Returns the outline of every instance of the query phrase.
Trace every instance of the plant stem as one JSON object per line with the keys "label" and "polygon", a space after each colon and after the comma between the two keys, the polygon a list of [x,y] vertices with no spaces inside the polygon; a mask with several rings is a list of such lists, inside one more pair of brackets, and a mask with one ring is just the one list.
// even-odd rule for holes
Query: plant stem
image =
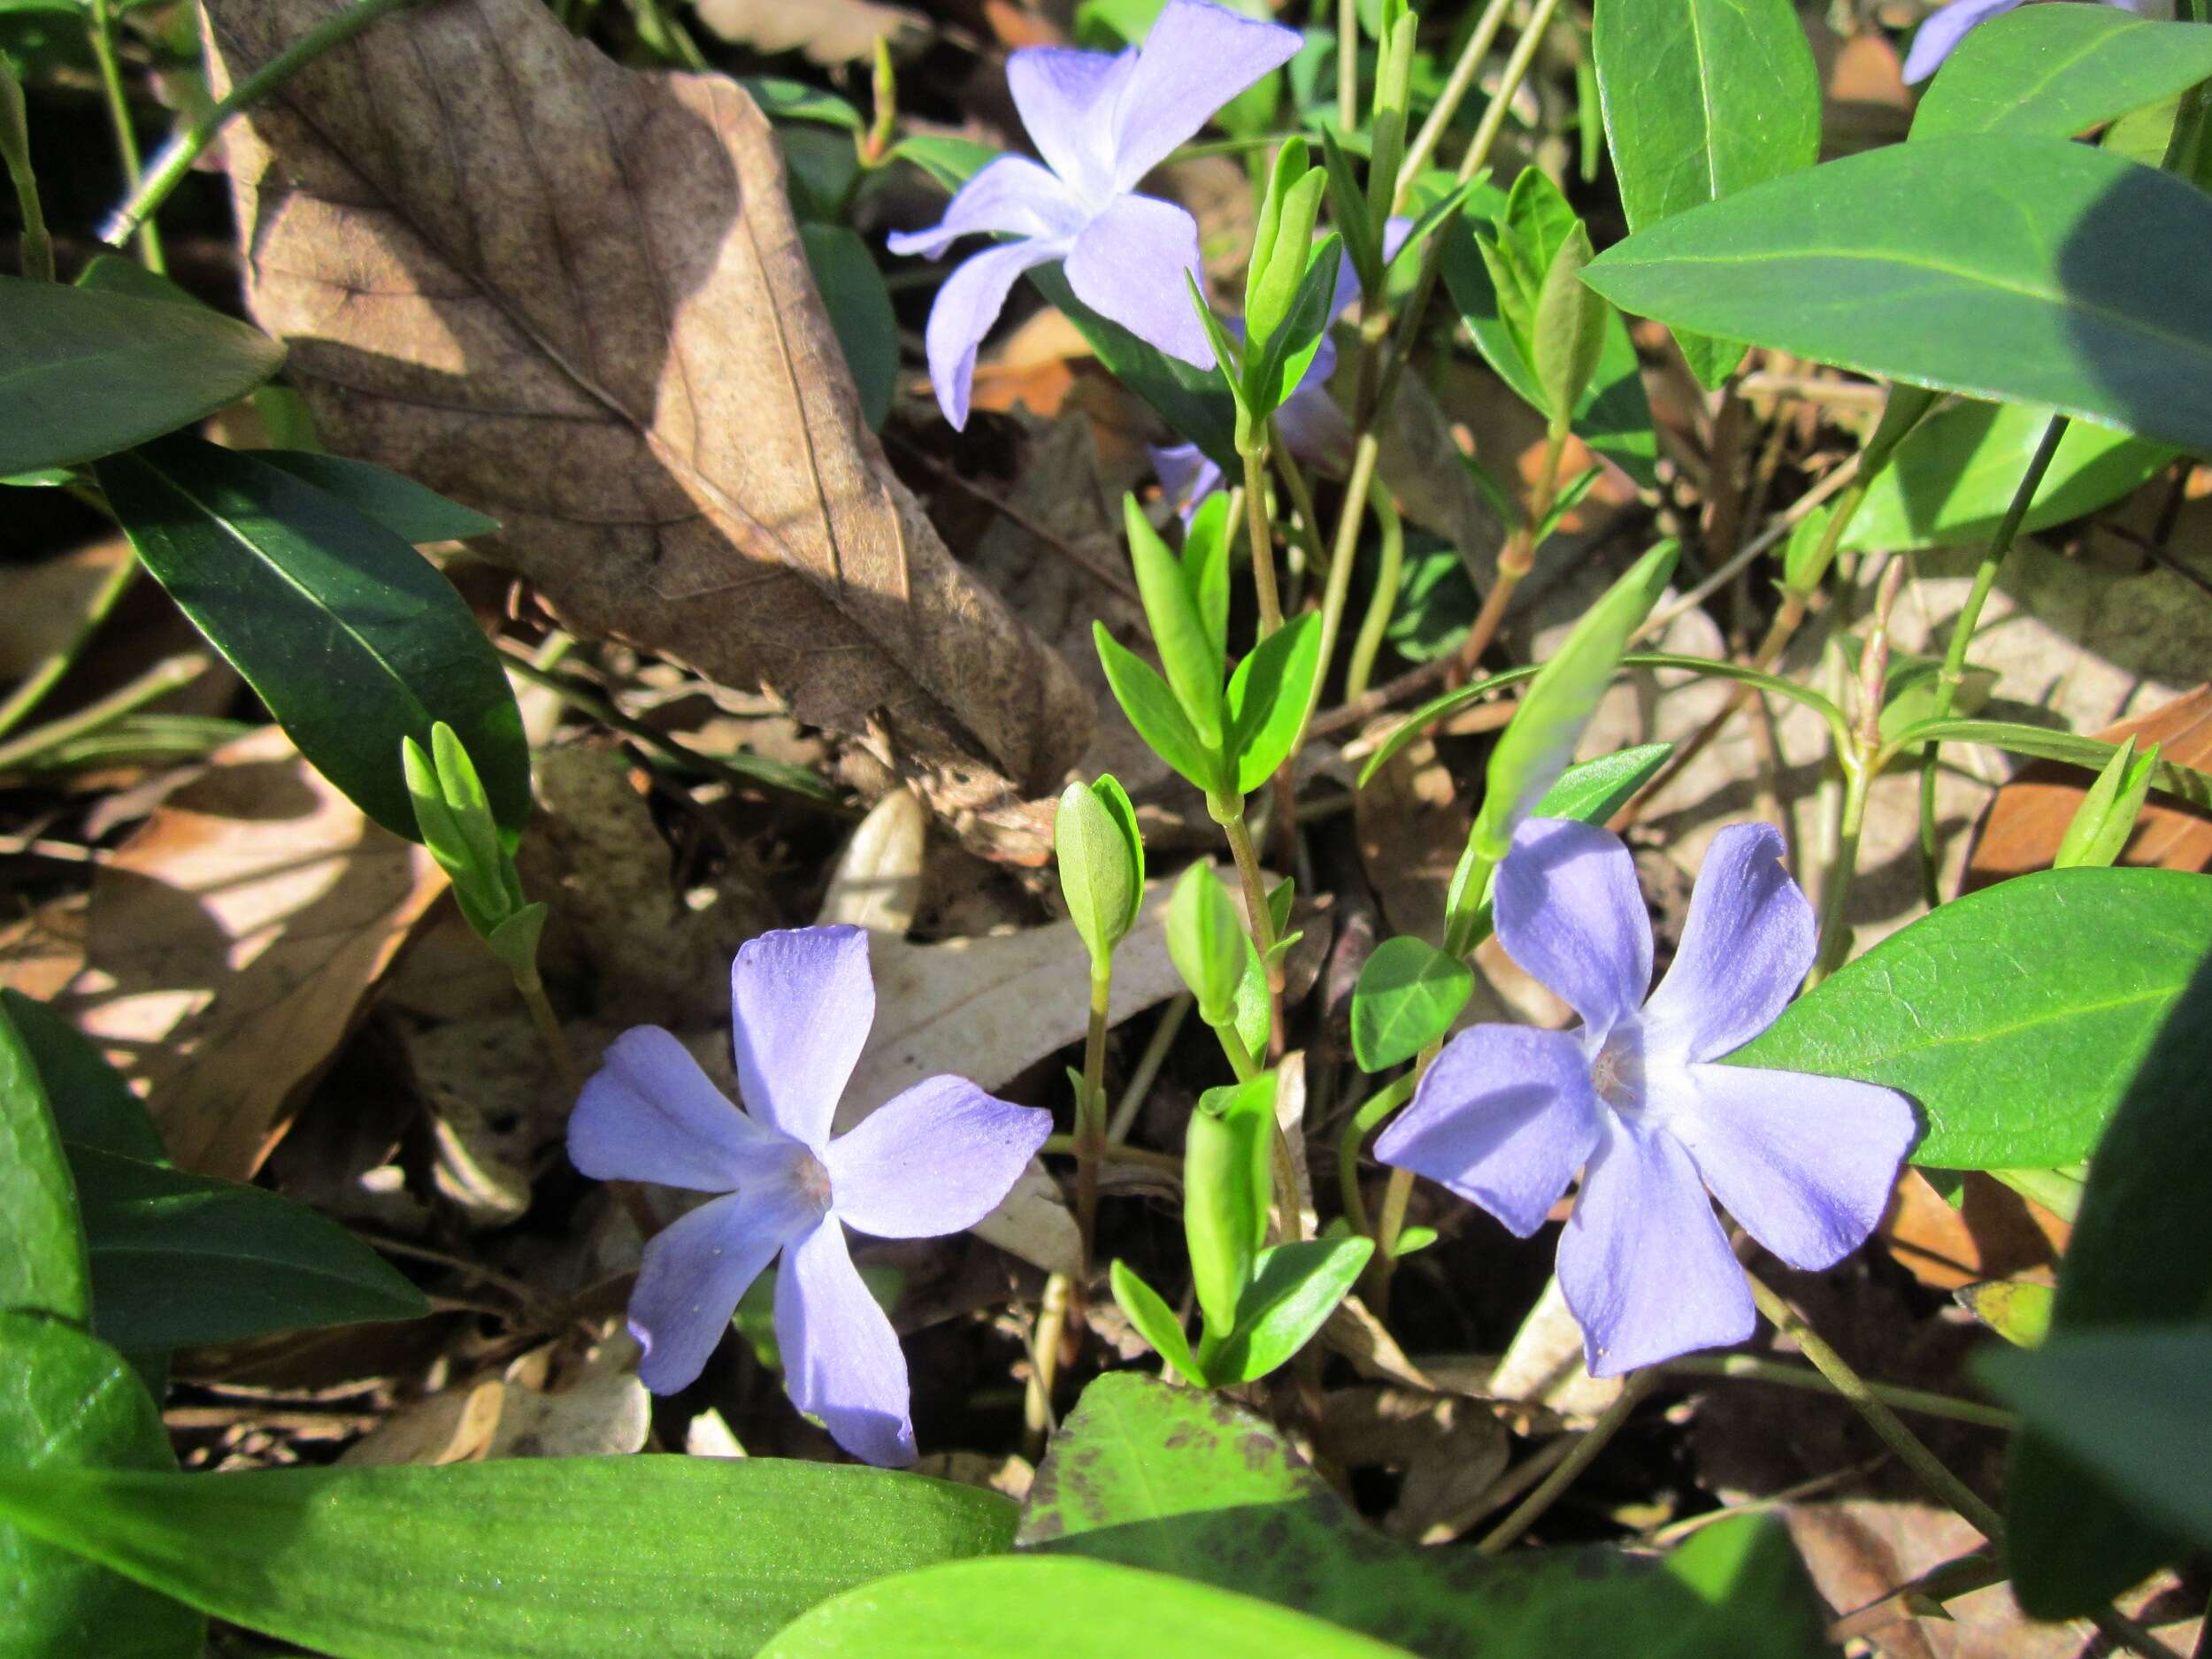
{"label": "plant stem", "polygon": [[1041,1294],[1031,1346],[1032,1370],[1025,1393],[1025,1453],[1033,1461],[1042,1451],[1054,1424],[1051,1402],[1057,1371],[1060,1347],[1071,1312],[1071,1282],[1067,1275],[1056,1273],[1048,1276]]}
{"label": "plant stem", "polygon": [[1367,1135],[1400,1108],[1412,1095],[1417,1075],[1409,1071],[1364,1102],[1355,1112],[1340,1138],[1338,1164],[1340,1197],[1345,1215],[1356,1232],[1368,1233],[1371,1226],[1358,1179],[1358,1160]]}
{"label": "plant stem", "polygon": [[[1295,539],[1317,565],[1326,556],[1319,543],[1319,519],[1309,482],[1299,463],[1271,421],[1269,453],[1290,495],[1298,522]],[[1286,526],[1286,535],[1294,534]]]}
{"label": "plant stem", "polygon": [[[1184,1162],[1179,1157],[1145,1148],[1109,1142],[1101,1153],[1104,1163],[1133,1164],[1171,1172],[1180,1179]],[[1055,1134],[1047,1138],[1039,1150],[1042,1156],[1076,1156],[1078,1151],[1076,1136]]]}
{"label": "plant stem", "polygon": [[22,722],[69,670],[97,629],[111,612],[139,572],[137,557],[127,549],[105,580],[96,588],[67,639],[33,667],[0,706],[0,736],[9,733]]}
{"label": "plant stem", "polygon": [[1111,964],[1110,956],[1102,972],[1094,968],[1080,1092],[1076,1112],[1077,1179],[1077,1212],[1084,1284],[1087,1285],[1094,1265],[1094,1246],[1098,1194],[1098,1170],[1105,1142],[1104,1054],[1109,1022]]}
{"label": "plant stem", "polygon": [[1933,1494],[2001,1548],[2003,1541],[2002,1522],[1994,1509],[1954,1476],[1841,1356],[1780,1296],[1755,1274],[1746,1273],[1758,1310],[1783,1333],[1793,1339],[1805,1356],[1854,1407],[1897,1455]]}
{"label": "plant stem", "polygon": [[1840,757],[1846,778],[1837,822],[1836,850],[1822,893],[1818,954],[1805,982],[1807,990],[1816,985],[1839,965],[1848,945],[1851,932],[1844,917],[1853,881],[1872,772],[1864,757],[1854,752]]}
{"label": "plant stem", "polygon": [[1486,109],[1457,175],[1462,181],[1469,180],[1486,161],[1514,98],[1524,81],[1553,19],[1559,0],[1539,0],[1502,73],[1500,88]]}
{"label": "plant stem", "polygon": [[1270,1004],[1271,1048],[1279,1048],[1283,1029],[1281,998],[1284,982],[1282,964],[1274,955],[1275,934],[1267,892],[1240,804],[1221,822],[1240,878],[1248,915],[1248,926],[1263,963],[1269,990]]}
{"label": "plant stem", "polygon": [[51,238],[43,216],[42,201],[27,145],[27,133],[21,89],[10,80],[0,90],[0,97],[8,101],[6,113],[0,116],[10,130],[4,145],[5,159],[23,227],[19,243],[19,265],[21,276],[27,280],[54,281],[55,274]]}
{"label": "plant stem", "polygon": [[1364,695],[1371,680],[1373,665],[1392,620],[1402,584],[1404,542],[1402,521],[1386,491],[1377,489],[1372,497],[1381,533],[1376,582],[1348,666],[1343,695],[1348,703]]}
{"label": "plant stem", "polygon": [[[141,155],[117,56],[111,0],[91,0],[87,17],[88,40],[96,60],[127,188],[134,193],[142,180]],[[159,235],[152,225],[144,225],[138,233],[139,257],[148,269],[160,274],[166,268]]]}
{"label": "plant stem", "polygon": [[1483,1556],[1501,1554],[1522,1535],[1590,1465],[1624,1424],[1657,1380],[1657,1373],[1649,1368],[1629,1378],[1616,1400],[1538,1487],[1474,1547]]}
{"label": "plant stem", "polygon": [[[1965,673],[1965,660],[1985,603],[2070,422],[2066,415],[2053,416],[1977,569],[1966,600],[1955,623],[1943,664],[1938,678],[1931,718],[1948,718]],[[1920,779],[1920,848],[1925,896],[1932,906],[1941,902],[1938,887],[1938,850],[1935,841],[1935,790],[1939,744],[1932,741],[1924,746]]]}
{"label": "plant stem", "polygon": [[159,697],[197,679],[210,666],[210,657],[202,652],[186,652],[164,659],[122,687],[91,703],[0,744],[0,773],[14,770],[56,746],[97,732]]}
{"label": "plant stem", "polygon": [[1533,567],[1539,532],[1551,511],[1570,428],[1565,420],[1555,420],[1550,426],[1542,462],[1531,490],[1523,521],[1514,527],[1499,556],[1497,578],[1458,654],[1458,673],[1470,680],[1476,676],[1482,656],[1489,648],[1517,587]]}
{"label": "plant stem", "polygon": [[257,102],[305,65],[354,37],[383,16],[420,4],[422,0],[360,0],[354,6],[323,21],[240,81],[220,100],[170,138],[142,178],[134,177],[132,193],[102,228],[102,240],[119,248],[135,233],[153,234],[149,221],[232,119]]}
{"label": "plant stem", "polygon": [[1289,752],[1294,757],[1303,746],[1307,731],[1316,715],[1339,639],[1364,508],[1371,497],[1380,511],[1395,518],[1386,492],[1374,479],[1379,446],[1369,438],[1356,446],[1331,556],[1332,561],[1323,597],[1319,650],[1320,669],[1314,678],[1297,738]]}
{"label": "plant stem", "polygon": [[1395,202],[1401,211],[1411,189],[1459,108],[1502,28],[1511,0],[1489,0],[1421,129],[1405,155],[1396,183]]}
{"label": "plant stem", "polygon": [[1247,520],[1255,587],[1259,608],[1259,638],[1264,640],[1277,631],[1282,625],[1264,485],[1264,450],[1243,454]]}
{"label": "plant stem", "polygon": [[1360,35],[1356,0],[1340,0],[1338,16],[1337,77],[1339,131],[1349,134],[1358,126],[1358,44]]}
{"label": "plant stem", "polygon": [[[1731,1354],[1718,1356],[1694,1355],[1663,1363],[1657,1369],[1671,1375],[1739,1379],[1816,1392],[1832,1392],[1833,1385],[1818,1371],[1752,1356]],[[2001,1431],[2016,1430],[2019,1421],[2013,1413],[1977,1402],[1894,1385],[1870,1382],[1866,1385],[1872,1396],[1892,1407]]]}
{"label": "plant stem", "polygon": [[1259,1075],[1263,1069],[1244,1042],[1233,1021],[1214,1027],[1218,1040],[1240,1084]]}
{"label": "plant stem", "polygon": [[563,1089],[572,1102],[581,1094],[585,1080],[557,1016],[547,997],[541,979],[534,962],[511,966],[512,978],[533,1025],[554,1064]]}

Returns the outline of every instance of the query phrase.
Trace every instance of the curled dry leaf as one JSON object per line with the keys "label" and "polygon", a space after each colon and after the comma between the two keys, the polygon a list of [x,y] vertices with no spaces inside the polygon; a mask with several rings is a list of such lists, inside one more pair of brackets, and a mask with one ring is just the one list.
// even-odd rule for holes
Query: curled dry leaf
{"label": "curled dry leaf", "polygon": [[94,879],[85,966],[59,999],[62,1011],[104,1046],[142,1090],[176,1161],[205,1174],[249,1179],[288,1125],[297,1096],[335,1052],[407,936],[446,886],[428,854],[374,825],[300,757],[280,729],[269,726],[216,750],[206,773],[172,795]]}
{"label": "curled dry leaf", "polygon": [[[1049,851],[1042,802],[1086,741],[1092,708],[1061,660],[948,551],[867,431],[784,195],[778,149],[768,123],[741,88],[722,77],[641,74],[616,66],[531,0],[457,0],[361,36],[305,67],[231,131],[228,150],[255,317],[290,345],[289,367],[333,449],[380,462],[502,519],[504,534],[483,545],[533,582],[579,631],[633,640],[734,687],[771,687],[805,721],[858,739],[891,773],[910,775],[977,849],[1036,864]],[[219,91],[342,10],[337,0],[215,0],[204,12]]]}

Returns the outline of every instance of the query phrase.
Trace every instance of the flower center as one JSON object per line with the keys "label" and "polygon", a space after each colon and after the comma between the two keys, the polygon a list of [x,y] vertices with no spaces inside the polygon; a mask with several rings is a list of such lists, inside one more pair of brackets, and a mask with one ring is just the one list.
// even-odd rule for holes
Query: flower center
{"label": "flower center", "polygon": [[1601,1100],[1618,1111],[1632,1110],[1643,1105],[1645,1078],[1645,1057],[1640,1029],[1631,1021],[1613,1030],[1591,1060],[1592,1086]]}
{"label": "flower center", "polygon": [[821,1213],[827,1213],[832,1205],[832,1185],[828,1171],[819,1159],[808,1153],[801,1153],[793,1171],[793,1184],[803,1200]]}

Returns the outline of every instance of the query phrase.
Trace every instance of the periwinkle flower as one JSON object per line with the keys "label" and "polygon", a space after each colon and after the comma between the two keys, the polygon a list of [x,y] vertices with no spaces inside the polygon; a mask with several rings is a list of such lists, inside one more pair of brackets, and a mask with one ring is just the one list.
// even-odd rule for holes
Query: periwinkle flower
{"label": "periwinkle flower", "polygon": [[775,1325],[789,1394],[797,1407],[821,1418],[841,1447],[874,1464],[907,1464],[915,1457],[906,1365],[894,1330],[849,1259],[843,1227],[886,1238],[925,1238],[964,1230],[983,1218],[1006,1194],[1050,1131],[1048,1112],[1006,1103],[957,1076],[928,1078],[883,1105],[846,1134],[831,1139],[832,1120],[872,1022],[875,1003],[865,933],[847,926],[764,933],[741,948],[733,967],[733,1040],[742,1110],[726,1098],[672,1033],[638,1026],[618,1038],[585,1087],[567,1131],[570,1158],[587,1175],[719,1193],[648,1241],[629,1310],[629,1327],[645,1350],[639,1376],[654,1393],[673,1393],[695,1380],[726,1330],[746,1288],[780,1250],[774,1298]]}
{"label": "periwinkle flower", "polygon": [[[1302,461],[1341,464],[1348,456],[1354,441],[1349,426],[1326,389],[1339,361],[1334,340],[1325,331],[1314,356],[1296,386],[1272,416],[1284,443]],[[1149,448],[1151,463],[1169,503],[1175,504],[1186,526],[1199,506],[1225,482],[1220,467],[1195,443]],[[1360,298],[1358,280],[1348,256],[1341,259],[1329,312],[1333,323]],[[1383,248],[1385,265],[1396,257],[1413,226],[1412,219],[1394,216],[1386,220]],[[1242,340],[1242,321],[1232,319],[1225,326],[1233,337]]]}
{"label": "periwinkle flower", "polygon": [[1201,367],[1212,366],[1214,355],[1188,295],[1187,274],[1202,279],[1196,221],[1179,205],[1134,192],[1137,184],[1226,103],[1293,57],[1303,42],[1297,31],[1245,18],[1205,0],[1169,0],[1141,46],[1110,54],[1054,48],[1025,48],[1010,55],[1007,78],[1021,120],[1046,165],[1010,155],[986,165],[956,193],[939,226],[888,239],[893,252],[937,257],[962,235],[989,232],[1015,237],[972,256],[950,273],[933,305],[925,336],[932,380],[941,408],[954,428],[965,426],[977,349],[1000,313],[1016,278],[1031,266],[1061,260],[1068,284],[1083,303],[1162,350]]}
{"label": "periwinkle flower", "polygon": [[1647,1001],[1653,943],[1631,856],[1618,837],[1581,822],[1533,818],[1521,826],[1495,879],[1495,931],[1512,959],[1574,1007],[1585,1023],[1569,1033],[1499,1025],[1473,1025],[1447,1044],[1406,1110],[1377,1141],[1379,1158],[1435,1179],[1527,1238],[1581,1169],[1581,1191],[1558,1244],[1557,1273],[1565,1299],[1584,1332],[1588,1371],[1601,1377],[1747,1339],[1755,1326],[1754,1302],[1707,1190],[1770,1252],[1798,1269],[1824,1269],[1857,1248],[1877,1225],[1916,1125],[1911,1103],[1894,1090],[1848,1079],[1714,1064],[1766,1029],[1785,1009],[1816,955],[1812,908],[1780,864],[1781,837],[1766,824],[1731,826],[1716,838],[1697,880],[1677,959]]}
{"label": "periwinkle flower", "polygon": [[[1909,85],[1932,76],[1968,33],[1979,25],[2021,5],[2025,0],[1949,0],[1924,21],[1914,37],[1903,67],[1902,80]],[[2140,0],[2102,0],[2133,12],[2141,10]]]}

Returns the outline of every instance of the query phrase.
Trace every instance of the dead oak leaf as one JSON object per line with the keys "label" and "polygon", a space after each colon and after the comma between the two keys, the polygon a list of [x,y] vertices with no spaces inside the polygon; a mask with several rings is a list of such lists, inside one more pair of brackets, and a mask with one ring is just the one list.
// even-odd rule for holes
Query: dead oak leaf
{"label": "dead oak leaf", "polygon": [[[978,851],[1038,864],[1049,850],[1042,803],[1086,741],[1093,710],[1064,663],[948,551],[867,431],[788,208],[772,130],[742,88],[723,77],[641,73],[618,67],[532,0],[451,0],[362,35],[303,68],[233,129],[227,150],[256,319],[290,344],[289,367],[334,449],[373,459],[501,518],[504,532],[483,545],[534,585],[578,631],[634,641],[732,687],[772,688],[805,721],[863,741],[878,788],[907,773]],[[344,8],[339,0],[212,0],[204,12],[219,92]]]}
{"label": "dead oak leaf", "polygon": [[59,999],[60,1010],[104,1048],[142,1090],[175,1159],[188,1168],[231,1179],[250,1179],[288,1125],[296,1096],[334,1054],[410,932],[445,888],[445,879],[426,852],[375,825],[308,764],[277,727],[267,727],[217,749],[204,774],[173,793],[95,877],[84,966]]}

